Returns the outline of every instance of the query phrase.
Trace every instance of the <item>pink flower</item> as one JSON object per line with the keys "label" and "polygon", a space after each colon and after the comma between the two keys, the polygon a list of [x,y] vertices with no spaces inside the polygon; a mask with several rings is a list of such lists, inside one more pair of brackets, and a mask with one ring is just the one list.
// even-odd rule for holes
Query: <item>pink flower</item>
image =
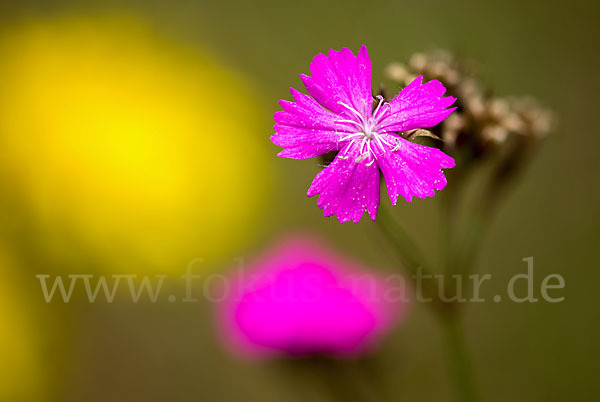
{"label": "pink flower", "polygon": [[292,238],[284,241],[264,256],[248,271],[234,277],[227,287],[227,297],[220,307],[219,316],[225,339],[230,347],[246,356],[259,357],[281,354],[296,356],[319,354],[346,356],[356,355],[369,350],[375,341],[403,317],[406,307],[402,302],[396,289],[388,294],[393,286],[381,278],[358,268],[354,264],[343,260],[309,240],[301,238]]}
{"label": "pink flower", "polygon": [[301,78],[310,96],[290,88],[295,102],[280,100],[283,110],[275,113],[275,133],[271,138],[274,144],[285,148],[278,156],[298,159],[311,158],[333,151],[339,151],[334,161],[317,175],[308,191],[308,196],[319,194],[318,206],[323,209],[325,216],[337,215],[339,222],[360,221],[365,209],[375,221],[380,198],[380,170],[383,175],[391,201],[394,206],[400,194],[410,203],[413,196],[423,198],[446,186],[446,180],[441,169],[454,167],[454,160],[437,149],[416,144],[403,138],[396,132],[431,127],[443,121],[455,108],[447,109],[456,99],[452,97],[442,97],[446,88],[437,80],[422,84],[422,76],[418,77],[388,103],[380,96],[373,98],[371,90],[371,63],[364,44],[356,57],[347,47],[338,52],[330,49],[328,57],[322,54],[316,56],[310,66],[312,77],[301,74]]}

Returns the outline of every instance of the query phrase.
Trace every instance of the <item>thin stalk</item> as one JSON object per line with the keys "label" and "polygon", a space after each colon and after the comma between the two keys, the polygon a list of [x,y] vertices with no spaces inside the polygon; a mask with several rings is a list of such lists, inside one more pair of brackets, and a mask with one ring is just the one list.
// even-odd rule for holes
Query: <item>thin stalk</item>
{"label": "thin stalk", "polygon": [[440,252],[441,260],[444,269],[447,274],[451,274],[456,255],[456,230],[458,218],[458,214],[459,192],[458,188],[462,182],[460,179],[460,174],[455,173],[453,177],[454,181],[454,186],[446,189],[440,195],[441,216],[440,221]]}
{"label": "thin stalk", "polygon": [[428,268],[431,267],[416,243],[397,220],[385,208],[381,208],[379,213],[380,215],[376,221],[381,232],[393,247],[395,254],[408,274],[408,279],[412,282],[415,289],[419,289],[420,293],[425,299],[430,298],[434,301],[431,307],[442,312],[446,306],[436,297],[436,288],[432,281],[423,281],[417,278],[431,278],[433,277]]}
{"label": "thin stalk", "polygon": [[[329,401],[334,402],[374,402],[382,400],[377,393],[377,387],[370,383],[358,370],[359,362],[351,360],[339,360],[334,358],[320,357],[311,357],[303,359],[296,359],[285,361],[285,367],[289,370],[288,377],[294,381],[309,381],[321,389]],[[305,400],[307,395],[302,395],[302,399]]]}
{"label": "thin stalk", "polygon": [[422,268],[424,274],[429,265],[420,249],[416,243],[406,231],[388,211],[385,207],[381,207],[379,211],[379,216],[376,222],[384,236],[392,245],[397,256],[411,275],[417,275],[417,268]]}
{"label": "thin stalk", "polygon": [[468,354],[467,347],[463,332],[460,323],[458,314],[453,314],[453,316],[444,320],[444,327],[447,347],[449,371],[453,377],[452,382],[453,382],[454,400],[457,402],[475,402],[478,400],[471,363]]}
{"label": "thin stalk", "polygon": [[[449,368],[451,373],[456,402],[476,402],[477,398],[470,364],[467,353],[466,343],[459,323],[460,311],[456,308],[458,304],[449,305],[440,302],[431,304],[432,308],[439,318],[444,329],[448,353]],[[378,223],[382,233],[394,247],[396,254],[410,274],[411,279],[417,275],[417,269],[429,266],[414,240],[410,236],[404,229],[385,208],[381,208]],[[446,268],[452,270],[456,269],[454,254],[451,262],[449,254],[443,258]],[[455,233],[456,220],[448,229],[451,233]],[[434,290],[428,289],[430,291],[426,295],[433,295]],[[428,274],[422,271],[422,275]],[[446,272],[450,274],[454,272]]]}
{"label": "thin stalk", "polygon": [[461,274],[468,275],[473,272],[473,268],[477,255],[481,248],[492,217],[491,217],[489,213],[480,213],[473,216],[470,222],[467,226],[467,230],[459,251],[456,258],[455,271]]}

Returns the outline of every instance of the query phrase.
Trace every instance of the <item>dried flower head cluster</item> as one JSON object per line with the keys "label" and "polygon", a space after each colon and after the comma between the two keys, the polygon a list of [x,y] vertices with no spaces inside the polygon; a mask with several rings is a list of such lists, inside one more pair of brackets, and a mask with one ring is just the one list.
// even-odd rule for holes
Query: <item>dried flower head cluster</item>
{"label": "dried flower head cluster", "polygon": [[510,140],[511,136],[521,136],[521,140],[529,142],[544,138],[550,131],[554,120],[551,112],[543,108],[532,98],[500,97],[494,96],[490,90],[483,85],[477,74],[477,69],[474,63],[460,60],[449,52],[439,50],[428,53],[417,53],[411,57],[408,64],[394,63],[388,66],[386,70],[387,77],[404,87],[416,77],[421,75],[427,80],[439,80],[447,89],[447,94],[457,98],[457,110],[432,131],[444,140],[444,149],[451,154],[461,153],[465,150],[466,155],[476,159],[499,148]]}

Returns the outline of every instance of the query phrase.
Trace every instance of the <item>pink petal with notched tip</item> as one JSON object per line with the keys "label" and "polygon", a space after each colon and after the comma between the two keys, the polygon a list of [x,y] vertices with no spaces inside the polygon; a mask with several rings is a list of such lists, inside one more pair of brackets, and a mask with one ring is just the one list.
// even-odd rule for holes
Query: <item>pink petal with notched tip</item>
{"label": "pink petal with notched tip", "polygon": [[427,128],[432,127],[438,124],[450,115],[456,108],[446,109],[457,100],[452,97],[442,97],[446,90],[445,88],[439,81],[435,80],[422,84],[423,76],[419,76],[400,92],[389,104],[389,109],[385,114],[380,126],[381,129],[387,131],[404,131],[422,128]]}
{"label": "pink petal with notched tip", "polygon": [[300,75],[307,90],[314,99],[326,108],[335,113],[348,117],[354,116],[345,107],[337,102],[341,102],[353,107],[362,113],[367,109],[372,107],[373,102],[371,90],[371,64],[366,48],[363,44],[357,57],[350,50],[344,47],[341,51],[330,50],[327,57],[321,53],[314,58],[310,66],[312,76]]}
{"label": "pink petal with notched tip", "polygon": [[294,89],[289,88],[296,102],[281,100],[280,104],[284,110],[275,113],[274,118],[277,123],[274,127],[276,133],[271,136],[271,141],[276,145],[286,148],[278,156],[300,159],[315,157],[334,150],[339,150],[339,142],[342,136],[356,130],[347,124],[337,122],[341,117],[325,109],[312,98]]}
{"label": "pink petal with notched tip", "polygon": [[360,155],[359,146],[356,142],[349,144],[339,153],[331,164],[318,173],[307,193],[309,197],[320,193],[317,205],[324,210],[324,216],[336,215],[340,222],[352,221],[358,223],[366,210],[373,221],[376,218],[380,197],[380,175],[376,163],[371,163],[372,159],[365,160],[360,163],[354,162]]}
{"label": "pink petal with notched tip", "polygon": [[393,145],[384,144],[385,152],[378,149],[376,151],[378,168],[382,170],[391,204],[396,205],[398,195],[402,195],[408,202],[412,202],[412,197],[424,198],[433,196],[435,191],[443,189],[447,183],[444,175],[441,169],[454,167],[455,163],[453,159],[438,149],[413,143],[397,136],[388,135],[383,136],[386,142]]}

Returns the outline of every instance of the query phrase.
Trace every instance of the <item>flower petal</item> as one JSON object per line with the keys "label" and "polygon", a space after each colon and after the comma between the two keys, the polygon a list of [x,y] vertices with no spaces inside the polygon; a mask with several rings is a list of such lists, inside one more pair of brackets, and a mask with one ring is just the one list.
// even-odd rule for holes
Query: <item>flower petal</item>
{"label": "flower petal", "polygon": [[380,177],[379,170],[371,155],[358,163],[356,159],[360,157],[360,145],[356,142],[351,142],[344,147],[329,166],[318,173],[307,193],[309,197],[320,193],[317,205],[324,210],[324,216],[336,215],[340,222],[346,222],[351,220],[356,223],[360,221],[365,209],[373,221],[376,217],[380,198]]}
{"label": "flower petal", "polygon": [[396,284],[381,276],[373,274],[352,262],[341,258],[323,246],[323,241],[309,237],[293,235],[280,240],[278,245],[268,251],[253,264],[242,271],[237,269],[228,277],[226,294],[222,303],[215,303],[222,334],[219,338],[235,353],[245,358],[258,359],[281,355],[302,356],[323,354],[344,357],[354,357],[370,351],[376,342],[406,315],[408,306]]}
{"label": "flower petal", "polygon": [[290,266],[289,262],[285,261],[286,268],[275,273],[273,278],[264,286],[244,294],[239,301],[235,314],[235,321],[240,330],[250,343],[260,348],[274,349],[299,356],[317,353],[347,354],[361,349],[373,335],[379,323],[375,315],[377,310],[372,311],[352,292],[353,288],[344,288],[332,270],[316,262],[306,262],[297,266]]}
{"label": "flower petal", "polygon": [[396,205],[398,195],[402,195],[408,202],[412,202],[412,197],[424,198],[428,196],[433,196],[435,191],[443,189],[447,183],[446,179],[441,169],[454,167],[455,163],[453,159],[438,149],[416,144],[397,136],[383,135],[385,152],[376,146],[377,163],[383,174],[391,204]]}
{"label": "flower petal", "polygon": [[342,102],[363,114],[372,108],[373,100],[371,89],[371,64],[366,48],[363,44],[357,57],[350,50],[344,47],[341,51],[330,50],[327,57],[321,53],[314,58],[310,66],[312,77],[301,74],[300,76],[308,91],[319,103],[333,112],[349,117],[354,117],[354,114],[337,102]]}
{"label": "flower petal", "polygon": [[271,136],[271,141],[276,145],[286,148],[278,156],[300,159],[315,157],[331,151],[340,149],[340,140],[343,135],[356,131],[349,123],[338,122],[341,117],[325,109],[309,96],[290,88],[292,94],[296,102],[281,100],[280,104],[284,110],[275,113],[274,118],[277,124],[273,127],[277,132]]}
{"label": "flower petal", "polygon": [[456,108],[446,109],[457,100],[452,97],[442,97],[446,89],[439,81],[435,80],[422,84],[423,76],[419,76],[400,92],[389,104],[389,109],[385,114],[379,126],[381,130],[390,131],[403,131],[421,128],[426,128],[435,126],[449,116]]}

